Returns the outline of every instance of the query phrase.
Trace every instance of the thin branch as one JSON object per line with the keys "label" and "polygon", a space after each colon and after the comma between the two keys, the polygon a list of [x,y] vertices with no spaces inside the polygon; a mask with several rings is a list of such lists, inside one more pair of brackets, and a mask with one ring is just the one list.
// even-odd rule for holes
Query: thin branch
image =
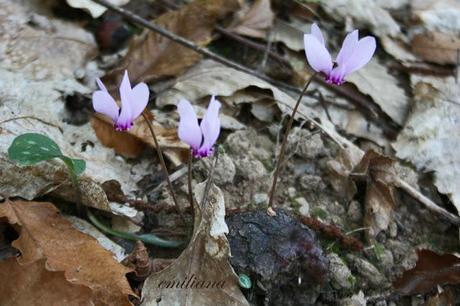
{"label": "thin branch", "polygon": [[189,200],[192,211],[193,213],[194,211],[194,202],[192,184],[192,169],[193,157],[192,150],[189,151],[188,168],[188,192]]}
{"label": "thin branch", "polygon": [[460,227],[460,217],[457,216],[440,207],[427,197],[422,194],[409,184],[397,176],[395,179],[395,185],[402,189],[415,199],[426,206],[430,210],[444,217],[448,220],[453,224]]}
{"label": "thin branch", "polygon": [[142,115],[149,128],[150,131],[155,144],[156,151],[160,161],[161,166],[167,182],[169,191],[176,207],[178,213],[184,224],[186,224],[186,222],[181,210],[172,185],[163,155],[162,151],[159,144],[152,125],[147,116],[143,113]]}
{"label": "thin branch", "polygon": [[303,96],[313,79],[314,75],[310,77],[310,78],[305,85],[294,107],[289,120],[288,123],[281,146],[276,168],[273,176],[273,180],[271,189],[269,193],[269,200],[268,207],[272,209],[273,201],[276,189],[277,181],[280,169],[283,162],[288,136],[293,124],[294,118]]}

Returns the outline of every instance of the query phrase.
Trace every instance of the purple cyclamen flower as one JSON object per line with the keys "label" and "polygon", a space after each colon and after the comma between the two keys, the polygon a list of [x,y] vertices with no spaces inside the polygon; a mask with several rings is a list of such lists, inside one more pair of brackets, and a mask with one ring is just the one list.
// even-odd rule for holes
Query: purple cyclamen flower
{"label": "purple cyclamen flower", "polygon": [[376,48],[376,42],[374,37],[369,36],[359,39],[358,30],[354,30],[346,36],[344,40],[335,62],[335,67],[332,61],[331,56],[325,45],[323,36],[318,26],[314,23],[311,27],[311,34],[305,34],[304,39],[305,51],[307,59],[310,65],[314,70],[325,74],[327,83],[339,85],[343,83],[346,76],[361,68],[371,60]]}
{"label": "purple cyclamen flower", "polygon": [[121,110],[100,79],[96,80],[100,89],[93,93],[92,100],[95,111],[111,118],[117,131],[125,131],[131,128],[135,119],[141,115],[147,104],[149,99],[149,89],[145,83],[140,83],[133,88],[131,86],[126,69],[119,89],[121,102]]}
{"label": "purple cyclamen flower", "polygon": [[180,101],[177,107],[180,116],[180,120],[178,130],[178,135],[180,139],[191,146],[194,157],[198,158],[211,156],[213,152],[213,147],[220,133],[220,127],[219,110],[222,104],[214,98],[216,96],[212,96],[207,110],[200,124],[198,122],[197,116],[190,102],[184,99]]}

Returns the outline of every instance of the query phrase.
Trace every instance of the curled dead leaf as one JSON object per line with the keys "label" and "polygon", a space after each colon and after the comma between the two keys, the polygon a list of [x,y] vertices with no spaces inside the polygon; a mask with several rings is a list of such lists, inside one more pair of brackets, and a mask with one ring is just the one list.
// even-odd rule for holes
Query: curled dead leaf
{"label": "curled dead leaf", "polygon": [[[166,305],[170,306],[191,305],[200,305],[204,306],[211,305],[249,305],[240,290],[238,284],[238,279],[229,262],[230,251],[226,235],[228,229],[224,219],[225,215],[225,209],[223,193],[218,187],[212,186],[207,202],[201,210],[199,205],[195,205],[195,223],[194,232],[188,247],[183,252],[173,263],[161,271],[148,276],[144,286],[144,305],[155,305],[159,299]],[[195,197],[199,203],[205,191],[205,182],[195,186]]]}
{"label": "curled dead leaf", "polygon": [[[108,87],[110,91],[119,85],[124,69],[129,70],[131,81],[135,83],[142,81],[146,82],[164,77],[169,77],[174,76],[182,72],[200,60],[201,56],[190,49],[178,44],[167,38],[157,33],[150,31],[142,35],[133,41],[126,56],[120,65],[103,79],[113,85]],[[192,2],[175,11],[171,11],[164,14],[154,20],[156,24],[182,37],[194,42],[199,46],[204,46],[211,42],[212,38],[211,35],[214,27],[217,21],[238,8],[238,0],[202,0]]]}
{"label": "curled dead leaf", "polygon": [[446,254],[440,255],[427,249],[417,250],[418,260],[415,267],[412,269],[405,271],[402,276],[395,281],[393,283],[394,288],[402,295],[424,294],[437,286],[441,286],[447,284],[460,284],[460,258],[453,254]]}
{"label": "curled dead leaf", "polygon": [[235,21],[228,29],[233,32],[246,36],[258,38],[265,38],[268,30],[273,24],[274,18],[275,16],[270,6],[270,0],[256,0],[251,7],[244,7],[241,11],[237,13],[237,17]]}
{"label": "curled dead leaf", "polygon": [[427,32],[429,33],[416,34],[411,41],[412,52],[427,61],[439,64],[456,64],[458,60],[458,51],[460,48],[460,38],[453,34],[448,34],[440,32]]}
{"label": "curled dead leaf", "polygon": [[[74,296],[73,292],[66,296],[70,291],[75,290],[82,295],[74,300],[70,300],[68,305],[83,305],[77,303],[84,298],[84,305],[131,305],[128,296],[133,294],[125,276],[130,270],[120,264],[113,258],[111,253],[100,246],[95,239],[76,230],[69,221],[62,217],[56,207],[50,203],[44,202],[7,201],[0,205],[0,220],[14,226],[20,237],[11,244],[21,252],[20,257],[0,262],[0,277],[4,279],[9,278],[10,282],[0,282],[0,292],[5,293],[0,295],[0,305],[33,305],[37,303],[29,298],[37,298],[34,291],[40,292],[44,300],[53,300],[48,305],[55,304],[57,300],[66,301]],[[30,301],[23,304],[16,304],[15,299]],[[39,285],[40,290],[30,286]],[[56,286],[49,286],[48,280]],[[8,272],[17,272],[17,274],[8,274]],[[18,283],[22,284],[15,288]]]}
{"label": "curled dead leaf", "polygon": [[395,176],[394,160],[388,157],[382,155],[372,150],[368,150],[365,154],[359,164],[353,169],[352,176],[356,180],[365,180],[366,184],[365,209],[364,226],[369,228],[367,235],[368,240],[374,239],[380,231],[387,229],[392,218],[395,205],[393,181]]}

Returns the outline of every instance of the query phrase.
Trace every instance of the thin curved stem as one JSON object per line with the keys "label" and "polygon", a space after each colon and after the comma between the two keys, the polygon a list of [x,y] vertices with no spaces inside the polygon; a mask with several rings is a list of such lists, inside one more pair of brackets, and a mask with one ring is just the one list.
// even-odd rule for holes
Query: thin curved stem
{"label": "thin curved stem", "polygon": [[144,241],[143,242],[161,247],[168,248],[175,248],[180,247],[184,243],[181,241],[165,240],[153,234],[146,234],[138,235],[133,233],[125,232],[114,230],[104,224],[98,220],[94,214],[87,208],[87,214],[90,221],[101,231],[111,235],[125,239],[137,241],[136,240]]}
{"label": "thin curved stem", "polygon": [[309,78],[304,87],[294,107],[289,120],[288,123],[281,146],[280,151],[278,158],[277,163],[273,177],[273,180],[270,192],[269,193],[269,200],[268,207],[272,209],[276,189],[277,181],[279,174],[281,166],[283,163],[288,137],[290,130],[291,130],[295,115],[302,99],[302,98],[310,84],[316,75],[316,73]]}
{"label": "thin curved stem", "polygon": [[160,161],[161,166],[167,182],[169,191],[176,207],[176,209],[183,223],[186,224],[185,219],[180,208],[178,201],[174,192],[173,188],[166,165],[165,161],[164,160],[162,151],[159,144],[155,133],[153,127],[151,123],[145,114],[143,113],[142,115],[149,128],[151,134],[155,144],[156,151]]}
{"label": "thin curved stem", "polygon": [[192,167],[193,157],[192,150],[189,151],[188,168],[188,192],[189,200],[192,212],[193,214],[194,212],[194,203],[192,185]]}

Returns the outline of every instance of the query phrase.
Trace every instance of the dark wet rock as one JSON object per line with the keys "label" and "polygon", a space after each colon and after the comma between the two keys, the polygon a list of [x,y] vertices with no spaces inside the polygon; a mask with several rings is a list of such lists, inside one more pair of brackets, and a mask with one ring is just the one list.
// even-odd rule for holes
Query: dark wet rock
{"label": "dark wet rock", "polygon": [[228,238],[232,252],[231,263],[237,273],[244,273],[250,276],[254,284],[259,283],[255,289],[257,294],[253,297],[254,301],[268,301],[268,305],[309,305],[314,303],[319,293],[320,285],[325,283],[328,273],[328,261],[313,232],[308,228],[300,223],[283,210],[276,209],[277,215],[273,217],[268,215],[264,208],[252,211],[241,213],[228,218],[229,233]]}

